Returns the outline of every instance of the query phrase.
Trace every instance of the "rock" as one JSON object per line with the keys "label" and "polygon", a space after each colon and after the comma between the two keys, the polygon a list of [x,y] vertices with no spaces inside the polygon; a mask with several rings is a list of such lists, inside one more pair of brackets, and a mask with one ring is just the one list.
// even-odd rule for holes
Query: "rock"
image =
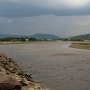
{"label": "rock", "polygon": [[8,58],[4,53],[0,53],[0,58],[4,58],[7,59]]}
{"label": "rock", "polygon": [[16,85],[9,83],[0,83],[0,90],[21,90],[21,86],[20,85]]}
{"label": "rock", "polygon": [[19,82],[23,85],[21,86],[25,86],[29,85],[30,81],[29,81],[25,78],[24,78]]}
{"label": "rock", "polygon": [[22,90],[35,90],[35,89],[27,86],[25,87],[23,87]]}
{"label": "rock", "polygon": [[5,75],[4,76],[0,76],[0,90],[21,90],[21,84],[15,79],[11,77],[13,76],[8,75],[10,76]]}
{"label": "rock", "polygon": [[1,53],[0,54],[0,90],[49,90],[47,89],[43,89],[39,84],[35,83],[32,79],[31,74],[26,73],[26,74],[22,71],[20,67],[15,63],[17,62],[15,62],[10,58],[8,58],[5,54]]}

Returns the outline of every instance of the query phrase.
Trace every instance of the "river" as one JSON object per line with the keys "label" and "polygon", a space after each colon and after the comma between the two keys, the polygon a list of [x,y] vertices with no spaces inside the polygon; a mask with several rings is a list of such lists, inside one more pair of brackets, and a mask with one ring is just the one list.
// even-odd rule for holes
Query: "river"
{"label": "river", "polygon": [[37,81],[41,83],[45,86],[49,88],[51,89],[49,90],[90,90],[90,51],[88,50],[76,49],[68,47],[70,44],[70,42],[39,42],[35,43],[27,44],[22,44],[0,45],[0,52],[2,52],[13,58],[23,69],[24,70],[32,74],[32,78],[33,77],[35,81]]}

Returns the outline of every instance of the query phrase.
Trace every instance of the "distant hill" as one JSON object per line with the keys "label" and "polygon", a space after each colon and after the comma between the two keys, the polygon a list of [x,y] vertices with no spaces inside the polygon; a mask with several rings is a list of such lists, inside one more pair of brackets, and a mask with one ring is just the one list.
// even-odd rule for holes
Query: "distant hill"
{"label": "distant hill", "polygon": [[5,34],[0,34],[0,38],[10,37],[9,36],[11,35]]}
{"label": "distant hill", "polygon": [[0,34],[0,38],[13,37],[26,37],[30,38],[30,37],[38,39],[59,39],[61,37],[51,34],[36,34],[28,36],[24,35],[16,35],[4,34]]}
{"label": "distant hill", "polygon": [[40,39],[59,39],[61,37],[51,34],[34,34],[36,35],[32,35],[29,37]]}
{"label": "distant hill", "polygon": [[79,39],[86,40],[90,40],[90,34],[82,34],[84,35],[80,35],[69,38],[71,39]]}
{"label": "distant hill", "polygon": [[12,37],[27,37],[24,35],[16,35],[4,34],[0,34],[0,38]]}

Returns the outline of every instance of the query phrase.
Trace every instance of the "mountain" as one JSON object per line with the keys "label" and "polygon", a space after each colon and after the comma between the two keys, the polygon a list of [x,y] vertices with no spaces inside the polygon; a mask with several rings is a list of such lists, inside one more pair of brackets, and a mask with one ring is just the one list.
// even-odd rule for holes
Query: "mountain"
{"label": "mountain", "polygon": [[12,37],[27,37],[24,35],[16,35],[4,34],[0,34],[0,38]]}
{"label": "mountain", "polygon": [[0,38],[11,37],[11,35],[7,34],[0,34]]}
{"label": "mountain", "polygon": [[0,34],[0,38],[13,37],[26,37],[30,38],[30,37],[38,39],[59,39],[61,37],[51,34],[36,34],[28,36],[24,35],[16,35],[4,34]]}
{"label": "mountain", "polygon": [[51,34],[34,34],[36,35],[31,35],[30,37],[38,39],[59,39],[61,37]]}
{"label": "mountain", "polygon": [[90,34],[82,34],[84,35],[80,35],[69,38],[71,39],[79,39],[86,40],[90,40]]}

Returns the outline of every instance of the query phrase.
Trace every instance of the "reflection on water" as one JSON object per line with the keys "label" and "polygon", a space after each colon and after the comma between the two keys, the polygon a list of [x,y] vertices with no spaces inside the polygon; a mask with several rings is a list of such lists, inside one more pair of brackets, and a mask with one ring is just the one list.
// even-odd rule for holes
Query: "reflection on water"
{"label": "reflection on water", "polygon": [[28,72],[32,73],[32,75],[35,80],[36,81],[44,83],[44,85],[52,89],[50,90],[90,90],[90,55],[90,51],[86,50],[74,49],[67,47],[71,44],[68,42],[39,42],[37,43],[26,44],[12,45],[1,45],[0,48],[0,52],[4,52],[13,58],[17,63],[21,65],[23,69],[28,71]]}

